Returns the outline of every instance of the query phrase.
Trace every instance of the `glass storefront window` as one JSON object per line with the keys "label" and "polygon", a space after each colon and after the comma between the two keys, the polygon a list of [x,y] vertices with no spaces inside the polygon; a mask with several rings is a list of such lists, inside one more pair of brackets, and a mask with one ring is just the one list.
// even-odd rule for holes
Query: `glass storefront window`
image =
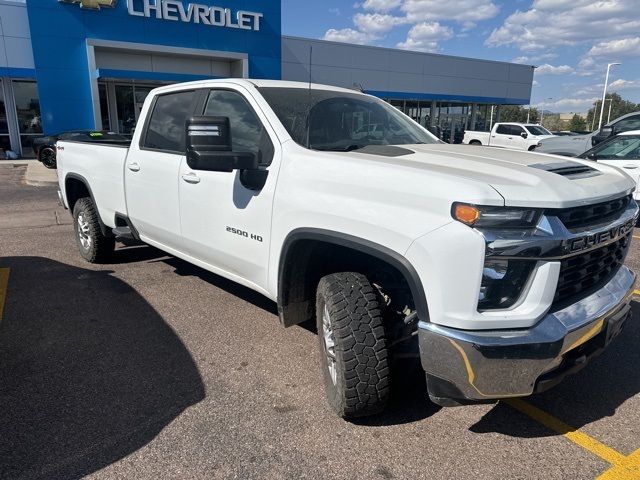
{"label": "glass storefront window", "polygon": [[0,80],[0,160],[5,158],[4,152],[7,150],[11,150],[11,146],[10,142],[9,131],[3,91],[2,86],[2,80]]}
{"label": "glass storefront window", "polygon": [[32,139],[42,133],[42,127],[39,100],[38,92],[36,83],[32,81],[21,81],[13,80],[13,86],[21,145],[22,145],[22,155],[26,157],[34,155],[31,145]]}
{"label": "glass storefront window", "polygon": [[153,87],[148,87],[133,85],[115,85],[115,90],[117,113],[118,123],[117,127],[119,133],[126,135],[132,135],[134,130],[142,108],[144,101]]}
{"label": "glass storefront window", "polygon": [[100,106],[101,119],[102,123],[102,129],[109,131],[111,130],[109,111],[108,92],[107,85],[103,83],[99,83],[98,86]]}

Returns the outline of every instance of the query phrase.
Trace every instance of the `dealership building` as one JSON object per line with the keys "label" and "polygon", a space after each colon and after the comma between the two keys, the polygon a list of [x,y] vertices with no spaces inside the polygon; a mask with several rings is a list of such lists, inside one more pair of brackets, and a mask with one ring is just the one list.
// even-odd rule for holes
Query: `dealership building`
{"label": "dealership building", "polygon": [[30,146],[34,136],[78,129],[103,129],[129,135],[134,130],[144,100],[151,89],[164,84],[210,78],[236,77],[309,81],[359,89],[388,101],[425,126],[439,126],[447,141],[458,140],[464,129],[487,129],[491,121],[499,119],[500,106],[529,104],[533,78],[533,66],[340,43],[281,35],[281,6],[279,1],[249,0],[200,0],[190,3],[186,0],[30,0],[26,1],[0,0],[0,148],[28,156],[32,154]]}

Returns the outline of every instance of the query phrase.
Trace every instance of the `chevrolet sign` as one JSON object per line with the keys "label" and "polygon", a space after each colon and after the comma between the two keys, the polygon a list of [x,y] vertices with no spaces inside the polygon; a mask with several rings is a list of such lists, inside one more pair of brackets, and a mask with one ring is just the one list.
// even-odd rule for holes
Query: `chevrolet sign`
{"label": "chevrolet sign", "polygon": [[59,0],[60,2],[67,3],[71,3],[80,4],[80,7],[88,9],[98,10],[102,7],[107,7],[112,8],[116,6],[117,0]]}
{"label": "chevrolet sign", "polygon": [[[259,31],[263,14],[249,11],[239,10],[233,15],[231,9],[227,8],[190,3],[187,7],[179,0],[143,0],[139,1],[133,0],[127,0],[127,8],[130,15],[143,17],[199,24],[238,29]],[[95,1],[107,1],[105,0],[91,0]]]}

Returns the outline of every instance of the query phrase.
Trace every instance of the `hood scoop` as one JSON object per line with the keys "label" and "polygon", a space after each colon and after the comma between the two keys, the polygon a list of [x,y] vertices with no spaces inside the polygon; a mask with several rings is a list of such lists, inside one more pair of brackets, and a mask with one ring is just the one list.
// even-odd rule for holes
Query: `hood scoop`
{"label": "hood scoop", "polygon": [[369,145],[352,151],[355,153],[360,153],[383,156],[388,157],[397,157],[412,154],[416,152],[405,148],[389,145]]}
{"label": "hood scoop", "polygon": [[566,162],[548,164],[537,164],[527,165],[531,168],[534,168],[550,172],[571,179],[579,179],[597,176],[602,174],[601,172],[589,166],[576,162],[568,161]]}

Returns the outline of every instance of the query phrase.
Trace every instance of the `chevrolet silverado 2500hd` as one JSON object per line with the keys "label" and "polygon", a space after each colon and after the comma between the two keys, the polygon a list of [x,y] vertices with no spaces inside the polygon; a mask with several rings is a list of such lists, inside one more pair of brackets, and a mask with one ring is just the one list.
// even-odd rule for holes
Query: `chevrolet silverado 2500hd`
{"label": "chevrolet silverado 2500hd", "polygon": [[327,400],[337,413],[346,418],[377,413],[385,406],[393,381],[393,360],[414,352],[425,369],[429,396],[436,403],[447,406],[528,395],[550,387],[608,346],[629,318],[635,275],[624,264],[638,211],[632,196],[634,181],[617,169],[593,162],[510,150],[448,145],[380,99],[345,89],[300,83],[233,79],[197,82],[157,88],[147,98],[130,147],[65,141],[57,142],[60,198],[73,215],[77,243],[82,257],[91,262],[106,261],[113,252],[116,237],[132,237],[259,292],[277,302],[280,320],[285,327],[316,319]]}
{"label": "chevrolet silverado 2500hd", "polygon": [[533,150],[538,144],[542,140],[555,137],[548,130],[540,125],[532,124],[508,123],[496,123],[490,132],[474,131],[465,131],[462,143],[473,145],[483,145],[492,146],[522,150]]}

